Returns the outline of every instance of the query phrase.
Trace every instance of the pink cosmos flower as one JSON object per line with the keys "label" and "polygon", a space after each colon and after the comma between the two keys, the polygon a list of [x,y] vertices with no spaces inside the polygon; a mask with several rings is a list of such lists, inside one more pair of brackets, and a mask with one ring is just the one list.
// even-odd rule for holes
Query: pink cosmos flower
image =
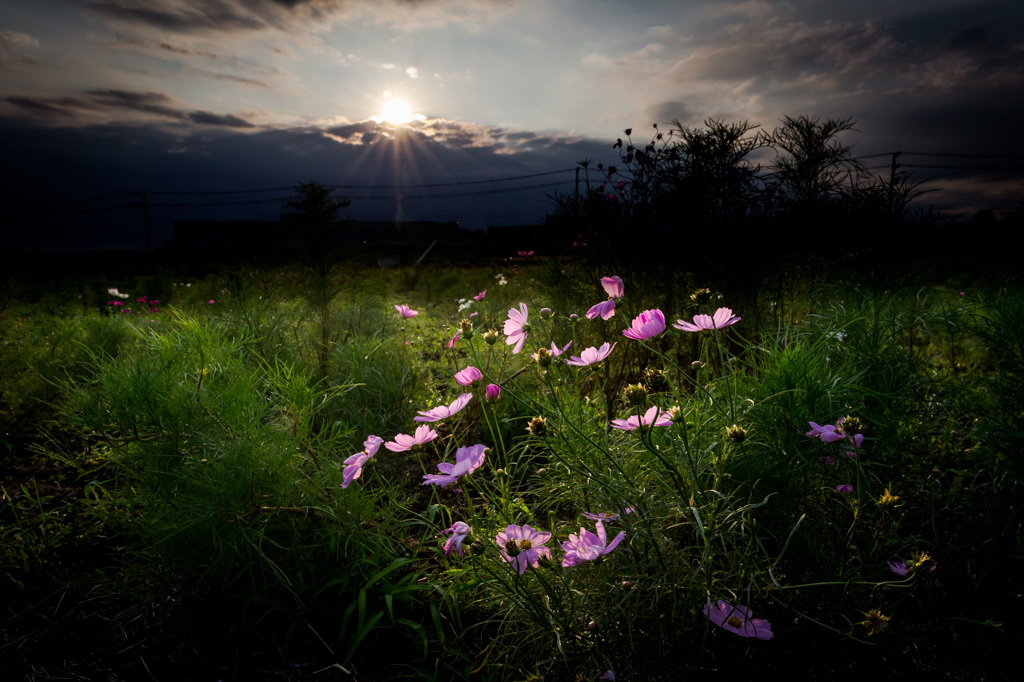
{"label": "pink cosmos flower", "polygon": [[485,298],[487,291],[483,290],[476,295],[472,297],[474,300],[481,301]]}
{"label": "pink cosmos flower", "polygon": [[609,297],[616,300],[621,298],[624,294],[624,282],[620,277],[616,276],[610,277],[602,277],[601,282],[602,286]]}
{"label": "pink cosmos flower", "polygon": [[665,328],[665,319],[663,313],[657,309],[653,309],[644,311],[634,319],[630,328],[623,330],[623,334],[627,337],[636,340],[646,340],[654,337],[662,333]]}
{"label": "pink cosmos flower", "polygon": [[[845,417],[838,421],[835,425],[829,425],[821,426],[814,422],[810,421],[807,423],[811,426],[811,430],[806,433],[807,436],[814,437],[818,437],[824,442],[832,442],[843,439],[846,435],[842,430],[842,423]],[[855,448],[859,449],[863,440],[863,434],[858,433],[848,439],[853,443]]]}
{"label": "pink cosmos flower", "polygon": [[[572,339],[566,345],[559,349],[553,341],[551,344],[550,350],[549,352],[552,357],[557,357],[563,354],[572,344]],[[535,353],[530,356],[534,361],[538,361],[539,353]]]}
{"label": "pink cosmos flower", "polygon": [[412,418],[416,422],[436,422],[447,418],[457,413],[462,410],[472,397],[472,393],[465,393],[456,398],[449,406],[439,406],[427,411],[418,411],[419,416]]}
{"label": "pink cosmos flower", "polygon": [[737,316],[733,316],[732,310],[728,308],[719,308],[715,313],[713,317],[703,314],[694,316],[692,323],[679,319],[673,327],[688,332],[696,332],[708,330],[719,329],[733,324],[743,319]]}
{"label": "pink cosmos flower", "polygon": [[464,522],[458,521],[453,524],[450,528],[442,532],[447,533],[451,533],[450,537],[445,541],[444,547],[445,557],[449,556],[454,547],[459,557],[462,557],[462,543],[472,532],[472,528]]}
{"label": "pink cosmos flower", "polygon": [[364,443],[364,450],[351,456],[344,461],[345,467],[343,471],[343,481],[341,485],[343,489],[348,487],[353,481],[361,476],[363,466],[375,455],[383,441],[381,437],[374,435],[370,435]]}
{"label": "pink cosmos flower", "polygon": [[410,309],[408,305],[402,304],[400,305],[394,305],[395,309],[405,318],[410,318],[418,315],[418,311]]}
{"label": "pink cosmos flower", "polygon": [[453,348],[457,340],[461,335],[461,328],[454,335],[447,345],[448,348]]}
{"label": "pink cosmos flower", "polygon": [[846,495],[852,494],[854,491],[854,487],[849,484],[841,484],[836,486],[835,490],[841,494]]}
{"label": "pink cosmos flower", "polygon": [[664,412],[657,414],[658,408],[655,406],[647,410],[643,416],[632,415],[627,420],[619,419],[611,420],[611,425],[615,428],[626,431],[630,431],[651,425],[656,426],[669,426],[673,423],[669,412]]}
{"label": "pink cosmos flower", "polygon": [[[583,512],[582,516],[588,519],[596,521],[603,521],[607,520],[612,521],[621,519],[620,514],[609,512],[599,512],[597,513]],[[621,510],[625,514],[630,514],[635,511],[635,507],[632,506],[628,506]]]}
{"label": "pink cosmos flower", "polygon": [[542,556],[551,559],[551,550],[543,545],[552,537],[550,533],[535,530],[528,525],[521,526],[509,524],[504,531],[498,533],[495,540],[501,551],[502,560],[511,563],[521,576],[528,566],[538,567],[539,560]]}
{"label": "pink cosmos flower", "polygon": [[518,354],[522,349],[527,338],[530,327],[528,320],[528,309],[526,304],[521,302],[519,305],[519,311],[513,308],[508,311],[508,318],[504,323],[504,333],[506,336],[506,344],[509,345],[515,344],[512,354]]}
{"label": "pink cosmos flower", "polygon": [[596,319],[599,315],[602,319],[607,320],[614,316],[615,308],[615,301],[610,298],[593,306],[587,311],[586,316],[587,319]]}
{"label": "pink cosmos flower", "polygon": [[610,344],[606,342],[599,348],[590,347],[581,352],[581,356],[572,356],[567,362],[568,365],[575,366],[588,366],[604,360],[618,343]]}
{"label": "pink cosmos flower", "polygon": [[389,450],[395,452],[407,451],[413,447],[434,440],[438,435],[436,431],[424,424],[416,429],[414,437],[404,434],[399,434],[395,436],[395,440],[384,443],[385,447]]}
{"label": "pink cosmos flower", "polygon": [[492,400],[497,399],[500,395],[501,391],[501,387],[499,385],[491,383],[493,384],[488,384],[485,390],[485,398]]}
{"label": "pink cosmos flower", "polygon": [[215,300],[212,300],[212,299],[208,301],[208,304],[215,304]]}
{"label": "pink cosmos flower", "polygon": [[469,366],[454,375],[454,377],[457,383],[463,386],[468,386],[482,378],[482,373],[477,367]]}
{"label": "pink cosmos flower", "polygon": [[568,542],[562,543],[562,548],[566,553],[562,563],[562,567],[571,567],[587,561],[592,561],[614,550],[625,536],[625,531],[620,532],[609,544],[607,540],[607,535],[602,521],[598,520],[596,524],[597,535],[581,527],[579,536],[570,533]]}
{"label": "pink cosmos flower", "polygon": [[910,562],[903,561],[891,562],[887,562],[890,569],[894,574],[901,576],[906,576],[912,571]]}
{"label": "pink cosmos flower", "polygon": [[473,446],[457,448],[456,459],[455,465],[444,461],[437,466],[441,474],[428,474],[423,476],[425,485],[432,484],[444,487],[456,481],[463,476],[472,473],[483,464],[486,454],[486,449],[484,445],[478,444]]}
{"label": "pink cosmos flower", "polygon": [[724,629],[743,637],[752,637],[762,640],[767,640],[773,637],[770,624],[767,620],[751,618],[752,614],[749,609],[742,605],[733,606],[724,600],[720,600],[714,604],[705,604],[703,612],[713,622]]}

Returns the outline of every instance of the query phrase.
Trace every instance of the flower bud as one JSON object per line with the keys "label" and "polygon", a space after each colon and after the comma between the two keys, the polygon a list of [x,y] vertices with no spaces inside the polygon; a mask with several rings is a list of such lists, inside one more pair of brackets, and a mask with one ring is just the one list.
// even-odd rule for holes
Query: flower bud
{"label": "flower bud", "polygon": [[649,392],[654,393],[660,393],[667,392],[670,388],[668,380],[664,372],[655,368],[650,368],[645,371],[644,383],[647,387]]}
{"label": "flower bud", "polygon": [[542,318],[549,318],[553,315],[553,311],[549,308],[546,307],[541,309],[539,313]]}
{"label": "flower bud", "polygon": [[494,400],[500,397],[501,390],[500,386],[492,383],[493,384],[488,384],[485,390],[485,396],[487,399]]}
{"label": "flower bud", "polygon": [[569,317],[571,321],[576,321],[579,319],[578,315],[574,313],[575,314],[571,314]]}
{"label": "flower bud", "polygon": [[484,333],[483,336],[484,341],[489,345],[493,345],[498,341],[499,337],[498,332],[492,329]]}
{"label": "flower bud", "polygon": [[729,440],[737,444],[745,441],[747,436],[747,432],[744,428],[734,424],[726,430],[726,435]]}
{"label": "flower bud", "polygon": [[586,626],[587,630],[591,631],[592,632],[597,630],[598,628],[598,624],[595,620],[591,620]]}

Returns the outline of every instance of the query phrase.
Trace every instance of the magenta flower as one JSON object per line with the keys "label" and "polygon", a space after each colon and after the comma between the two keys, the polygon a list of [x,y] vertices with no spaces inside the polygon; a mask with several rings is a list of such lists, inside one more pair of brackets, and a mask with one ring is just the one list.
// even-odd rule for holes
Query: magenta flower
{"label": "magenta flower", "polygon": [[461,330],[458,330],[454,335],[447,345],[448,348],[453,348],[457,340],[461,335]]}
{"label": "magenta flower", "polygon": [[625,420],[621,419],[612,420],[611,424],[614,428],[626,431],[630,431],[651,425],[656,426],[669,426],[673,423],[669,412],[663,412],[659,415],[657,412],[658,408],[655,406],[647,410],[645,414],[641,417],[634,415]]}
{"label": "magenta flower", "polygon": [[893,562],[891,561],[887,562],[890,569],[894,574],[901,576],[907,576],[912,570],[912,562],[902,561]]}
{"label": "magenta flower", "polygon": [[599,348],[590,347],[581,352],[581,356],[572,356],[567,362],[568,365],[575,366],[588,366],[604,360],[618,343],[610,344],[606,342]]}
{"label": "magenta flower", "polygon": [[[814,422],[810,421],[807,423],[811,426],[811,430],[806,433],[807,436],[814,437],[818,437],[824,442],[833,442],[848,437],[842,430],[842,423],[846,417],[838,421],[835,425],[829,425],[821,426]],[[863,434],[858,433],[848,439],[854,444],[854,447],[859,449],[863,440]]]}
{"label": "magenta flower", "polygon": [[852,494],[854,491],[854,487],[849,484],[841,484],[836,486],[835,490],[841,494],[846,495]]}
{"label": "magenta flower", "polygon": [[483,290],[476,295],[472,297],[474,300],[481,301],[485,298],[487,291]]}
{"label": "magenta flower", "polygon": [[364,450],[349,457],[344,461],[345,467],[343,471],[343,481],[341,485],[343,489],[348,487],[353,481],[361,476],[362,470],[365,464],[375,455],[383,441],[381,437],[374,435],[370,435],[364,443]]}
{"label": "magenta flower", "polygon": [[442,532],[447,533],[451,533],[444,545],[445,557],[449,556],[454,547],[459,557],[462,557],[462,543],[472,532],[472,528],[464,522],[458,521],[453,524],[450,528]]}
{"label": "magenta flower", "polygon": [[395,309],[405,318],[410,318],[418,315],[418,311],[410,309],[408,305],[402,304],[400,305],[394,305]]}
{"label": "magenta flower", "polygon": [[477,367],[469,366],[454,375],[454,377],[457,383],[463,386],[468,386],[482,378],[482,373]]}
{"label": "magenta flower", "polygon": [[508,311],[508,318],[504,323],[504,333],[506,336],[506,344],[509,345],[515,344],[512,354],[518,354],[522,349],[530,330],[530,326],[528,322],[528,309],[526,304],[521,302],[517,311],[514,307]]}
{"label": "magenta flower", "polygon": [[607,320],[614,316],[615,308],[615,301],[610,298],[593,306],[587,311],[586,316],[587,319],[596,319],[599,315],[602,319]]}
{"label": "magenta flower", "polygon": [[731,325],[743,319],[733,315],[732,310],[728,308],[719,308],[715,313],[713,317],[703,314],[694,316],[693,323],[680,319],[673,327],[688,332],[695,332],[718,329]]}
{"label": "magenta flower", "polygon": [[457,413],[462,410],[472,397],[472,393],[465,393],[456,398],[449,406],[439,406],[427,411],[418,411],[419,416],[412,418],[416,422],[436,422],[447,418]]}
{"label": "magenta flower", "polygon": [[501,551],[502,559],[513,564],[521,576],[528,566],[538,567],[539,560],[542,556],[551,559],[551,550],[543,545],[552,537],[550,533],[535,530],[528,525],[521,526],[509,524],[504,531],[498,533],[495,540]]}
{"label": "magenta flower", "polygon": [[627,337],[636,340],[646,340],[654,337],[662,333],[665,328],[665,319],[663,313],[657,309],[653,309],[644,311],[634,319],[630,328],[623,330],[623,334]]}
{"label": "magenta flower", "polygon": [[770,624],[767,620],[751,618],[752,614],[749,609],[741,605],[733,606],[724,600],[720,600],[712,605],[706,603],[703,610],[704,614],[713,622],[724,629],[743,637],[752,637],[762,640],[767,640],[773,637]]}
{"label": "magenta flower", "polygon": [[499,385],[491,383],[493,384],[488,384],[485,390],[485,398],[492,400],[497,399],[500,395],[501,391],[501,387]]}
{"label": "magenta flower", "polygon": [[423,476],[424,480],[423,485],[439,485],[444,487],[456,481],[463,476],[472,473],[483,464],[486,454],[486,448],[482,444],[458,448],[456,452],[456,460],[455,464],[444,462],[437,465],[442,474],[428,474]]}
{"label": "magenta flower", "polygon": [[395,440],[384,443],[385,447],[389,450],[395,452],[407,451],[413,447],[434,440],[438,435],[436,431],[424,424],[416,429],[415,435],[411,436],[404,434],[399,434],[395,436]]}
{"label": "magenta flower", "polygon": [[610,277],[602,277],[601,282],[602,286],[609,297],[616,300],[620,298],[624,295],[624,282],[620,277],[616,276]]}
{"label": "magenta flower", "polygon": [[598,520],[596,524],[597,534],[592,533],[581,526],[579,535],[570,534],[567,542],[562,543],[562,548],[566,553],[562,563],[562,567],[571,567],[587,561],[592,561],[614,550],[623,539],[625,535],[625,531],[620,532],[609,544],[607,540],[607,535],[602,521]]}
{"label": "magenta flower", "polygon": [[208,304],[215,304],[215,300],[212,300],[212,299],[208,301]]}

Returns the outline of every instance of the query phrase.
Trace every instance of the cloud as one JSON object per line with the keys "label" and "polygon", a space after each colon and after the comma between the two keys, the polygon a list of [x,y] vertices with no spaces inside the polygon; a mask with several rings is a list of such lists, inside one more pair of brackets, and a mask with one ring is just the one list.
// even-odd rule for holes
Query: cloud
{"label": "cloud", "polygon": [[251,128],[255,126],[251,123],[234,115],[220,115],[205,111],[195,111],[187,114],[187,118],[194,123],[205,125],[235,128]]}
{"label": "cloud", "polygon": [[0,31],[0,71],[6,70],[20,64],[25,65],[34,65],[39,63],[34,54],[41,48],[38,40],[26,34],[13,31]]}
{"label": "cloud", "polygon": [[413,66],[411,66],[405,69],[405,73],[411,78],[415,79],[419,77],[419,72],[417,68]]}

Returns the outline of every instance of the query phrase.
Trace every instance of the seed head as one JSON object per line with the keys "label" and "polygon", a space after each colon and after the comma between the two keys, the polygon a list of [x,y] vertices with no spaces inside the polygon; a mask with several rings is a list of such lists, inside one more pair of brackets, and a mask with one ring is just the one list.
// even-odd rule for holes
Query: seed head
{"label": "seed head", "polygon": [[868,629],[868,636],[872,635],[876,633],[882,633],[888,628],[891,617],[884,615],[876,609],[871,609],[863,615],[865,615],[865,620],[859,623]]}
{"label": "seed head", "polygon": [[634,384],[632,385],[628,385],[624,390],[624,398],[627,404],[634,408],[645,404],[647,399],[647,388],[641,384]]}
{"label": "seed head", "polygon": [[473,332],[473,323],[468,319],[462,319],[460,323],[460,328],[463,334],[464,338],[468,339],[472,338]]}
{"label": "seed head", "polygon": [[504,544],[504,548],[507,555],[512,558],[516,557],[521,553],[521,549],[517,541],[509,539]]}
{"label": "seed head", "polygon": [[837,425],[844,435],[851,437],[862,432],[864,427],[863,423],[859,418],[848,415],[839,421]]}
{"label": "seed head", "polygon": [[530,421],[526,429],[531,435],[540,436],[544,436],[547,432],[547,426],[546,419],[542,417],[533,417]]}
{"label": "seed head", "polygon": [[544,348],[540,348],[537,353],[537,363],[540,367],[545,368],[551,365],[553,359],[549,350]]}
{"label": "seed head", "polygon": [[882,496],[878,498],[878,503],[882,508],[893,506],[899,502],[900,498],[891,494],[888,488],[886,488]]}
{"label": "seed head", "polygon": [[497,331],[492,329],[487,331],[483,334],[483,338],[485,342],[489,345],[494,345],[499,339],[499,335]]}
{"label": "seed head", "polygon": [[741,443],[745,441],[747,436],[747,432],[744,428],[734,424],[726,430],[726,435],[729,440],[735,443]]}
{"label": "seed head", "polygon": [[713,293],[707,288],[701,288],[696,290],[690,295],[690,299],[693,304],[699,306],[710,302]]}
{"label": "seed head", "polygon": [[660,393],[667,392],[670,388],[668,380],[664,372],[655,368],[650,368],[645,371],[644,381],[650,393]]}

